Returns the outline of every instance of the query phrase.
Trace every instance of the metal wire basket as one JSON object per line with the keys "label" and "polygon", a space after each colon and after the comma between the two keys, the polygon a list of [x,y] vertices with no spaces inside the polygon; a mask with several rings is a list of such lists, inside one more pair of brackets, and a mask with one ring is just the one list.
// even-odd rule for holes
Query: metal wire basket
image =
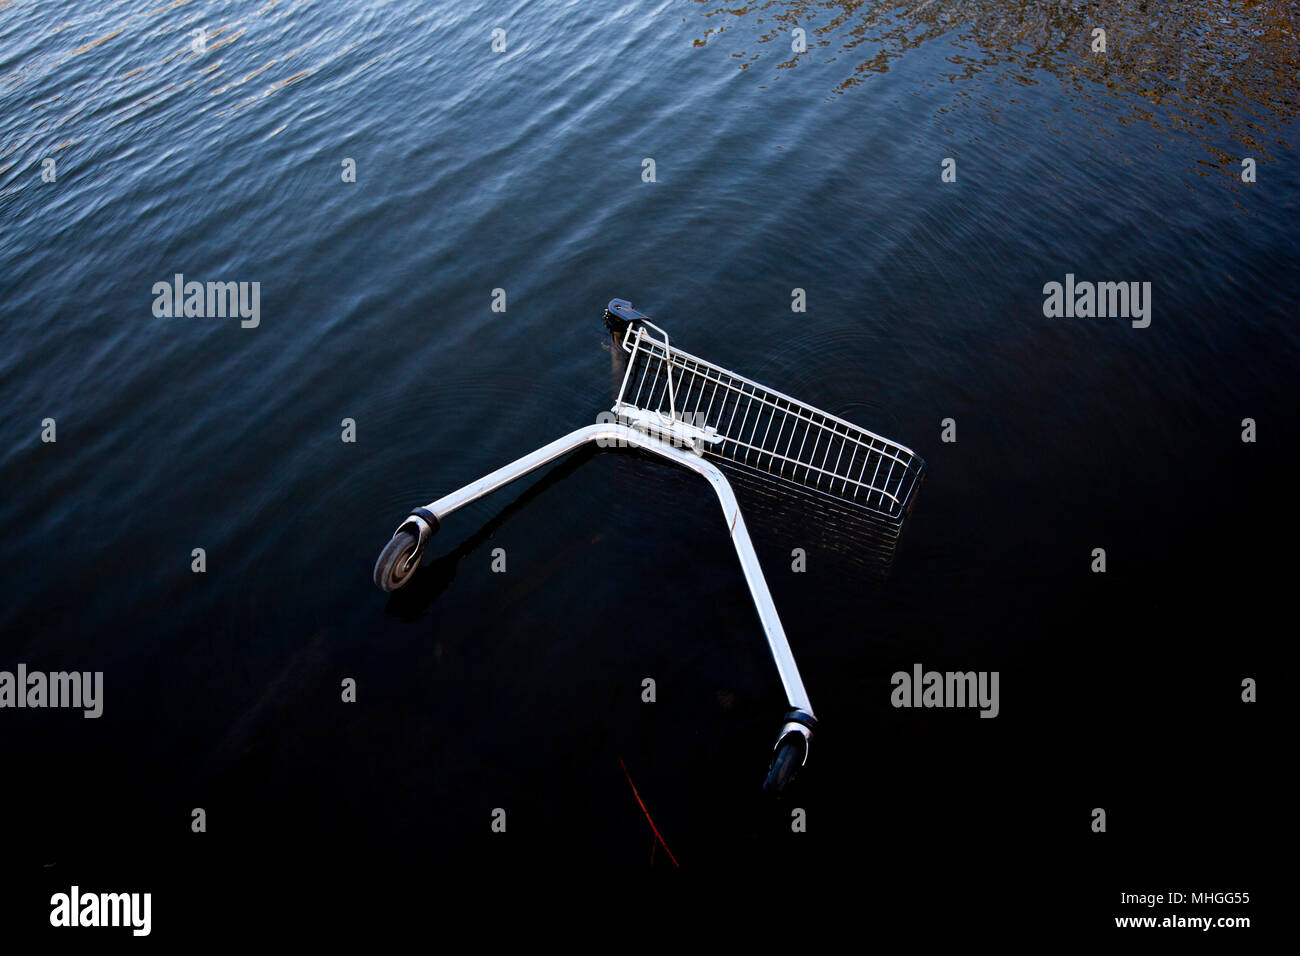
{"label": "metal wire basket", "polygon": [[613,414],[624,424],[656,430],[666,437],[688,441],[698,452],[764,473],[894,520],[903,518],[923,472],[924,462],[915,452],[849,422],[671,346],[666,332],[647,320],[627,324],[621,341],[630,358]]}

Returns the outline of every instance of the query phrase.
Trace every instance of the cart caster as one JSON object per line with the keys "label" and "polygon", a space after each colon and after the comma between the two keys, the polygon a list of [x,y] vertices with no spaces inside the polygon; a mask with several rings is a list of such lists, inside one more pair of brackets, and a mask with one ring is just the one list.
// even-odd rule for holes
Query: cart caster
{"label": "cart caster", "polygon": [[386,592],[391,592],[407,584],[418,567],[429,538],[438,531],[439,523],[437,516],[427,508],[418,508],[413,511],[397,530],[380,555],[374,567],[373,578],[377,586]]}
{"label": "cart caster", "polygon": [[408,530],[399,530],[382,550],[375,565],[373,574],[376,585],[386,592],[394,591],[407,583],[419,564],[420,555],[417,536]]}
{"label": "cart caster", "polygon": [[395,532],[377,559],[373,573],[373,581],[382,591],[391,592],[407,584],[418,567],[429,538],[438,531],[439,523],[437,516],[427,508],[418,508],[413,511]]}
{"label": "cart caster", "polygon": [[805,743],[801,734],[791,734],[783,739],[777,750],[764,784],[764,791],[774,795],[780,795],[793,780],[803,763],[805,751]]}
{"label": "cart caster", "polygon": [[796,710],[790,712],[775,749],[771,765],[764,786],[764,791],[775,796],[780,794],[788,787],[807,760],[815,719],[809,714]]}

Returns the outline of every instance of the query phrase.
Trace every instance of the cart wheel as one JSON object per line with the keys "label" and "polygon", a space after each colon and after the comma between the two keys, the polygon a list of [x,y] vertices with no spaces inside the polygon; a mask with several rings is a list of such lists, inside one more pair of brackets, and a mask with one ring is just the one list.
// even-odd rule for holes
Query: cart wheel
{"label": "cart wheel", "polygon": [[382,551],[376,562],[373,574],[376,585],[386,592],[394,591],[407,583],[419,564],[420,555],[417,551],[418,540],[416,535],[401,529],[395,534]]}
{"label": "cart wheel", "polygon": [[764,791],[778,796],[795,777],[803,763],[806,744],[805,738],[800,733],[788,733],[780,742],[764,785]]}

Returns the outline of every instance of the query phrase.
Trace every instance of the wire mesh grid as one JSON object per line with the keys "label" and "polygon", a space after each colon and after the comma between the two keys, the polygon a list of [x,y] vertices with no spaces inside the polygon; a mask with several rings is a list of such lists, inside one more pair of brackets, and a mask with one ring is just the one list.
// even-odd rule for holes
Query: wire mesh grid
{"label": "wire mesh grid", "polygon": [[632,407],[669,417],[708,434],[704,439],[703,452],[896,520],[903,517],[925,466],[913,451],[828,413],[689,354],[656,338],[644,325],[627,329],[622,343],[630,358],[616,408]]}

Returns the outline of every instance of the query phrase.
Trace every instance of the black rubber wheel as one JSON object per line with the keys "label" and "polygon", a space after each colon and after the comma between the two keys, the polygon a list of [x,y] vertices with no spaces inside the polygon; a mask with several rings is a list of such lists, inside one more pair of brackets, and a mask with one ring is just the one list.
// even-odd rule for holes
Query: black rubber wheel
{"label": "black rubber wheel", "polygon": [[806,742],[800,733],[790,733],[783,738],[779,745],[764,784],[764,791],[778,796],[791,783],[803,764]]}
{"label": "black rubber wheel", "polygon": [[395,534],[382,551],[376,562],[373,574],[376,585],[386,592],[394,591],[408,582],[419,564],[419,556],[416,552],[418,541],[417,536],[404,530]]}

